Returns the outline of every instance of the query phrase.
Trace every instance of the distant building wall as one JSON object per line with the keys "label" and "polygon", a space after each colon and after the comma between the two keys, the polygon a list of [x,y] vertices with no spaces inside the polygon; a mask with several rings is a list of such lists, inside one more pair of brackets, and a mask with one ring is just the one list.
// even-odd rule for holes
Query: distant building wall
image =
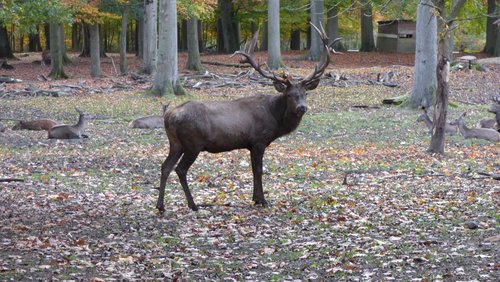
{"label": "distant building wall", "polygon": [[406,20],[394,20],[392,21],[378,21],[377,49],[380,51],[394,52],[409,53],[415,53],[416,37],[416,26],[415,22]]}

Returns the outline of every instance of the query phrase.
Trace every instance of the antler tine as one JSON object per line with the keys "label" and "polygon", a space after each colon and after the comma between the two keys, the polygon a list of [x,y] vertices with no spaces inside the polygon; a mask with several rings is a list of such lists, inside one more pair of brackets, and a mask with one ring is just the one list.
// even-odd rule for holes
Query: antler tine
{"label": "antler tine", "polygon": [[231,57],[236,56],[234,55],[238,54],[244,57],[244,59],[239,61],[242,63],[247,63],[251,65],[260,75],[268,79],[281,83],[288,85],[291,83],[287,80],[283,79],[278,76],[273,72],[267,73],[261,68],[262,64],[260,64],[256,63],[251,54],[256,45],[259,30],[257,30],[254,34],[251,42],[249,45],[249,50],[239,51],[237,51],[231,55]]}
{"label": "antler tine", "polygon": [[248,63],[252,67],[264,77],[270,79],[274,79],[274,77],[273,76],[268,74],[264,71],[262,70],[261,65],[261,64],[256,63],[250,55],[244,52],[240,51],[236,51],[232,56],[236,55],[237,54],[242,55],[244,58],[245,59],[240,61],[243,63]]}
{"label": "antler tine", "polygon": [[257,45],[258,36],[260,28],[258,28],[254,34],[251,41],[250,42],[249,47],[248,45],[248,50],[244,50],[249,54],[253,54],[253,52],[255,49],[256,43]]}
{"label": "antler tine", "polygon": [[315,67],[313,72],[305,78],[303,79],[302,83],[307,83],[314,80],[318,79],[322,76],[328,65],[330,60],[330,49],[328,45],[328,38],[322,24],[320,26],[321,30],[317,27],[311,22],[311,26],[317,31],[323,43],[324,47],[324,51],[320,60],[316,66]]}

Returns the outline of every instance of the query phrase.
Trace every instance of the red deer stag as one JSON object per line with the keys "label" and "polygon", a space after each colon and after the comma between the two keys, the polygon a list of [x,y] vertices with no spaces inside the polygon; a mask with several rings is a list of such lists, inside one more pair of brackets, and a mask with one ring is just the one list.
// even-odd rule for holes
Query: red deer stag
{"label": "red deer stag", "polygon": [[267,146],[276,139],[293,131],[297,128],[307,110],[306,101],[306,91],[315,89],[330,60],[329,55],[330,51],[327,44],[328,39],[324,31],[314,27],[320,34],[325,47],[321,60],[310,75],[298,82],[293,82],[288,79],[262,69],[262,65],[255,62],[251,55],[246,52],[238,51],[234,54],[242,55],[244,63],[248,63],[262,76],[272,81],[275,88],[281,95],[263,95],[247,97],[231,101],[207,102],[188,101],[167,112],[164,117],[165,128],[170,144],[170,150],[168,156],[161,166],[161,177],[157,207],[160,213],[164,212],[164,202],[166,180],[176,164],[175,172],[178,176],[190,208],[194,211],[198,210],[190,191],[186,177],[188,170],[202,151],[213,153],[225,152],[237,149],[248,149],[250,152],[253,176],[253,200],[257,205],[267,206],[262,187],[263,159],[264,152]]}

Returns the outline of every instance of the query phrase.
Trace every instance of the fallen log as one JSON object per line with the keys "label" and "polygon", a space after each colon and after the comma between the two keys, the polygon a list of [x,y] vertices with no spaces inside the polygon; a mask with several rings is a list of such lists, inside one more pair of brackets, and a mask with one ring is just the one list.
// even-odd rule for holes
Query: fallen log
{"label": "fallen log", "polygon": [[22,80],[9,77],[1,76],[0,77],[0,83],[13,83],[22,82]]}
{"label": "fallen log", "polygon": [[223,63],[221,62],[208,61],[201,61],[202,64],[206,64],[219,66],[236,67],[241,68],[245,68],[249,66],[245,64]]}
{"label": "fallen log", "polygon": [[0,182],[24,182],[24,179],[12,178],[0,178]]}

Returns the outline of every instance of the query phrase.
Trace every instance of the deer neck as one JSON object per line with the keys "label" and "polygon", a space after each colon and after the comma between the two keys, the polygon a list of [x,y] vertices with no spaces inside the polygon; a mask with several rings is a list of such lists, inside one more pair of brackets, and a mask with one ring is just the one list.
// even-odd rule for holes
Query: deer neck
{"label": "deer neck", "polygon": [[430,131],[431,129],[432,131],[433,126],[433,122],[431,121],[430,117],[426,115],[427,116],[424,116],[423,120],[426,125]]}
{"label": "deer neck", "polygon": [[286,95],[282,94],[281,95],[275,96],[272,105],[271,111],[279,126],[278,131],[278,136],[282,136],[292,132],[297,128],[301,121],[301,117],[297,116],[292,109],[288,106],[287,99]]}
{"label": "deer neck", "polygon": [[465,124],[462,120],[458,123],[458,127],[460,132],[462,136],[467,137],[469,134],[470,130]]}
{"label": "deer neck", "polygon": [[80,115],[79,118],[78,123],[73,127],[79,130],[82,130],[85,126],[86,128],[86,126],[88,122],[87,118],[83,115]]}

